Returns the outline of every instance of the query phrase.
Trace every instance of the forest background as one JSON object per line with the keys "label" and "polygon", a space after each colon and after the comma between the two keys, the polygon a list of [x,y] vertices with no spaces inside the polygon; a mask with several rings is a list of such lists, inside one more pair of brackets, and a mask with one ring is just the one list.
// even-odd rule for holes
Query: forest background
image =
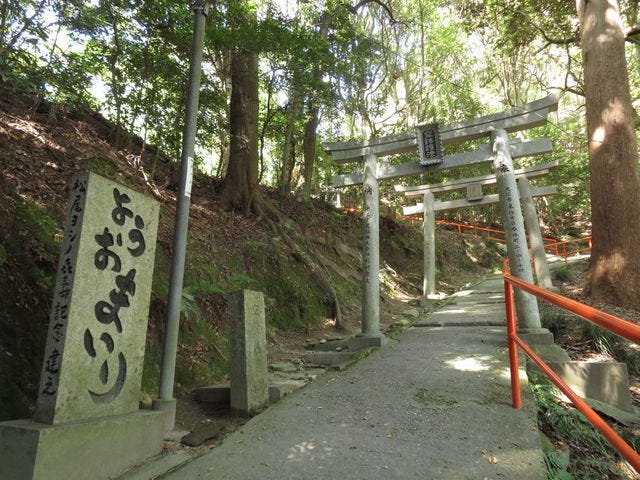
{"label": "forest background", "polygon": [[[579,43],[579,24],[574,5],[564,1],[538,2],[532,0],[443,2],[433,0],[361,1],[353,6],[341,1],[214,1],[208,13],[198,127],[196,164],[201,171],[224,179],[230,164],[230,110],[233,59],[239,48],[258,55],[258,182],[278,189],[282,197],[333,196],[331,178],[342,170],[320,151],[322,141],[361,139],[409,131],[419,124],[436,121],[444,124],[506,109],[555,92],[561,95],[560,115],[534,134],[553,138],[556,157],[563,167],[552,180],[565,188],[552,207],[556,215],[545,217],[556,234],[575,234],[571,227],[588,218],[587,168],[582,65]],[[113,123],[115,131],[132,131],[175,159],[179,159],[193,18],[188,5],[176,2],[9,0],[0,8],[0,73],[2,81],[19,89],[30,89],[65,109],[89,108],[103,112]],[[636,101],[639,88],[640,53],[631,45],[626,51]],[[627,23],[634,26],[638,15],[637,2],[629,2],[622,11]],[[382,196],[390,203],[398,202],[389,184]],[[442,181],[456,172],[428,176],[428,182]]]}
{"label": "forest background", "polygon": [[[511,0],[506,1],[362,0],[357,2],[289,0],[198,0],[189,6],[165,0],[149,3],[128,1],[8,0],[0,8],[0,79],[16,90],[30,90],[64,109],[86,108],[103,112],[113,123],[116,144],[128,142],[119,132],[134,132],[160,152],[179,159],[193,23],[191,10],[206,5],[207,20],[195,161],[199,171],[223,180],[222,194],[227,208],[266,215],[280,225],[284,222],[276,206],[263,200],[257,185],[277,188],[280,199],[321,197],[328,200],[335,196],[330,178],[350,167],[337,167],[321,150],[322,141],[364,139],[408,131],[420,123],[437,122],[444,124],[521,105],[552,92],[560,95],[559,116],[531,135],[552,137],[561,168],[548,179],[564,187],[543,217],[549,234],[558,237],[584,234],[591,225],[594,242],[588,290],[597,299],[614,299],[614,303],[640,307],[640,250],[634,247],[640,240],[640,185],[637,178],[636,112],[640,83],[639,2],[625,0],[567,1]],[[479,224],[496,222],[494,209],[465,213],[463,218]],[[449,171],[412,180],[433,183],[449,179],[456,172]],[[400,202],[388,185],[382,191],[382,202],[394,207]],[[347,193],[349,205],[358,202],[357,188]],[[407,161],[398,155],[393,161]]]}
{"label": "forest background", "polygon": [[[593,296],[636,307],[640,304],[640,253],[639,196],[635,134],[640,87],[640,47],[637,43],[639,2],[607,0],[584,2],[521,0],[496,1],[376,0],[345,1],[240,0],[207,2],[207,20],[195,161],[200,174],[220,179],[218,186],[227,209],[265,216],[295,250],[296,238],[288,238],[280,206],[264,199],[258,185],[274,188],[282,205],[289,200],[336,199],[330,178],[353,167],[338,167],[322,151],[321,142],[364,139],[409,131],[419,124],[433,122],[445,124],[517,106],[551,93],[560,95],[559,114],[546,125],[531,132],[531,137],[551,137],[555,153],[548,155],[562,166],[545,180],[561,186],[561,195],[540,205],[546,234],[560,239],[592,233],[594,240],[589,285]],[[52,105],[49,116],[80,110],[100,111],[110,120],[116,145],[127,151],[134,147],[133,131],[143,140],[133,163],[144,157],[179,159],[193,25],[192,7],[174,2],[8,0],[0,8],[0,80],[4,89],[31,93]],[[499,224],[495,209],[481,208],[456,214],[457,219],[479,224]],[[402,202],[388,183],[381,188],[382,201],[393,209]],[[432,183],[451,179],[460,173],[447,171],[411,180]],[[342,202],[358,206],[358,188],[346,191]],[[465,170],[465,176],[488,173],[489,165]],[[156,162],[142,174],[153,182]],[[178,183],[179,169],[177,160],[173,182]],[[399,154],[392,162],[410,161]]]}

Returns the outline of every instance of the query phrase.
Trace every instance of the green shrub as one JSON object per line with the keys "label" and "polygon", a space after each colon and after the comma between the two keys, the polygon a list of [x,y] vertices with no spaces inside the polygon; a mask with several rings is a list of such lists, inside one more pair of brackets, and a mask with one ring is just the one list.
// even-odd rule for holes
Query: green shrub
{"label": "green shrub", "polygon": [[555,279],[562,282],[566,282],[571,281],[573,277],[570,269],[568,265],[564,264],[559,266],[558,266],[553,269],[553,275]]}
{"label": "green shrub", "polygon": [[[608,442],[586,419],[580,411],[558,400],[559,393],[555,386],[542,375],[533,373],[529,375],[530,383],[538,411],[538,421],[540,429],[549,436],[564,441],[575,454],[570,455],[569,464],[555,452],[548,452],[545,457],[548,478],[555,480],[567,480],[575,478],[583,480],[620,479],[626,478],[618,465],[620,461],[620,456]],[[567,470],[574,476],[567,476]]]}

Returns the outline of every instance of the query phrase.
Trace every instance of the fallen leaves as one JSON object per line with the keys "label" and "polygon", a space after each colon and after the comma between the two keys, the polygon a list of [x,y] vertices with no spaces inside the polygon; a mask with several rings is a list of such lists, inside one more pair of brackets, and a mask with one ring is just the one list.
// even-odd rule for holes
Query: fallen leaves
{"label": "fallen leaves", "polygon": [[[487,458],[486,459],[488,463],[493,464],[498,464],[499,462],[498,458],[495,456],[492,455]],[[480,453],[484,456],[488,455],[488,450],[484,449]]]}

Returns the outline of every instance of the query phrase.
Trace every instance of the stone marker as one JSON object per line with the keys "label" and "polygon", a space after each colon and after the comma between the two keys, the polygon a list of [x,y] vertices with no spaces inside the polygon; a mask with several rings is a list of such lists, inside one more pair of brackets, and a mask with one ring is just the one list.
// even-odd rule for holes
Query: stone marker
{"label": "stone marker", "polygon": [[0,458],[0,475],[0,479],[99,479],[111,476],[128,463],[140,461],[162,447],[155,412],[138,413],[159,209],[158,202],[90,172],[74,177],[60,258],[34,420],[19,420],[0,424]]}
{"label": "stone marker", "polygon": [[467,185],[467,201],[472,202],[482,200],[483,196],[482,185],[478,183],[475,183]]}
{"label": "stone marker", "polygon": [[94,174],[86,174],[76,178],[72,188],[72,201],[67,232],[62,249],[39,391],[35,420],[53,424],[73,420],[80,420],[136,411],[138,407],[155,250],[158,210],[156,202]]}
{"label": "stone marker", "polygon": [[230,400],[232,410],[248,415],[252,415],[257,413],[268,405],[268,379],[266,335],[264,300],[262,293],[248,290],[243,290],[229,294],[227,308],[230,327],[230,340],[232,355],[230,374],[231,385]]}

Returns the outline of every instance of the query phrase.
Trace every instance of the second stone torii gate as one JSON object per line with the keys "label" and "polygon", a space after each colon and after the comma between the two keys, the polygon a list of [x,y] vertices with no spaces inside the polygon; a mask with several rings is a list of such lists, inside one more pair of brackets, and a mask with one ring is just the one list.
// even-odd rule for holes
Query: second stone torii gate
{"label": "second stone torii gate", "polygon": [[[396,192],[404,192],[407,198],[422,198],[424,202],[402,208],[404,215],[423,214],[424,234],[424,250],[423,297],[432,299],[436,293],[435,237],[435,212],[496,203],[500,201],[498,194],[482,195],[482,186],[496,184],[496,176],[493,174],[430,185],[412,186],[395,185]],[[539,285],[545,288],[552,288],[551,280],[536,212],[532,197],[552,195],[557,193],[557,188],[553,186],[541,187],[530,187],[528,180],[546,175],[550,169],[558,166],[558,160],[528,168],[513,171],[517,180],[524,212],[524,218]],[[467,198],[449,201],[435,201],[434,193],[438,193],[458,191],[467,189]]]}
{"label": "second stone torii gate", "polygon": [[[326,143],[322,146],[338,163],[364,162],[364,171],[335,176],[333,184],[336,188],[360,184],[364,186],[363,215],[364,219],[363,252],[362,337],[369,338],[374,345],[383,342],[379,328],[380,306],[379,289],[379,181],[404,176],[420,175],[446,169],[458,168],[493,161],[495,156],[494,148],[495,142],[480,145],[476,150],[443,156],[440,162],[425,166],[416,161],[399,165],[379,164],[378,157],[407,152],[416,151],[419,139],[415,132],[386,137],[360,142]],[[489,136],[498,129],[508,132],[515,132],[545,124],[548,114],[557,109],[558,97],[550,96],[522,106],[500,113],[443,126],[440,130],[442,145],[453,144]],[[534,141],[506,143],[505,148],[511,159],[551,152],[552,148],[549,138]]]}

